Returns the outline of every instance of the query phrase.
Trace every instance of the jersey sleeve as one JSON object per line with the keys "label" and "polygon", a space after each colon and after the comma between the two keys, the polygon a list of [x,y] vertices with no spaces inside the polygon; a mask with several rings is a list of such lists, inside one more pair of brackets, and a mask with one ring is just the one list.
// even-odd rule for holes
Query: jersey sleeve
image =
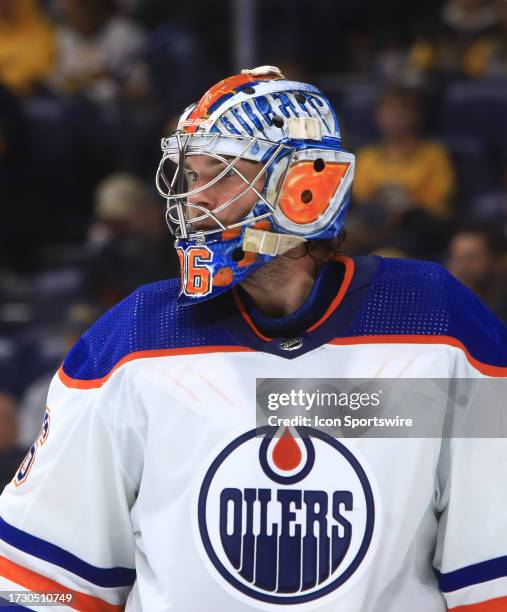
{"label": "jersey sleeve", "polygon": [[135,546],[130,511],[136,497],[136,484],[124,465],[122,445],[115,428],[114,412],[121,400],[118,377],[99,388],[69,388],[57,374],[52,382],[41,430],[11,482],[5,488],[0,498],[0,591],[28,591],[70,594],[72,598],[67,607],[46,605],[45,610],[73,609],[106,612],[122,610],[135,579]]}
{"label": "jersey sleeve", "polygon": [[446,475],[442,477],[444,483],[439,504],[440,514],[434,563],[441,591],[446,601],[448,609],[454,612],[499,612],[507,609],[507,447],[506,439],[494,438],[457,438],[448,440],[441,466]]}
{"label": "jersey sleeve", "polygon": [[439,517],[434,563],[441,591],[446,601],[448,609],[454,612],[499,612],[507,609],[507,404],[505,389],[507,385],[507,332],[505,327],[475,296],[462,289],[453,322],[456,333],[464,348],[456,358],[453,369],[456,388],[456,407],[450,423],[449,438],[443,439],[437,475],[437,509]]}

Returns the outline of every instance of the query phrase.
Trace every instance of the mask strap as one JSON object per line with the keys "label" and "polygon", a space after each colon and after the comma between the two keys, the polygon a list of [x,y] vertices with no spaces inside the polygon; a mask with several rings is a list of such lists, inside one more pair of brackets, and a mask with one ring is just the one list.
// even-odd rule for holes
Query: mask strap
{"label": "mask strap", "polygon": [[250,252],[263,254],[273,256],[281,255],[306,242],[306,238],[292,235],[280,234],[263,230],[258,230],[251,228],[246,228],[242,247],[245,252]]}

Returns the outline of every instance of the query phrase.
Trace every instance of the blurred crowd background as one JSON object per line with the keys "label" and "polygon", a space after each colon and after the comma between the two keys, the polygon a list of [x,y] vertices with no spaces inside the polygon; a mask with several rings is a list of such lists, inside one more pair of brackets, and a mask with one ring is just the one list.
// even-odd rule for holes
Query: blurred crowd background
{"label": "blurred crowd background", "polygon": [[153,178],[160,154],[160,138],[169,134],[180,111],[216,81],[244,67],[267,64],[279,66],[287,77],[317,84],[329,95],[341,120],[344,144],[357,155],[356,179],[348,222],[346,252],[437,260],[474,291],[502,319],[507,321],[507,0],[419,0],[414,4],[401,0],[318,0],[218,0],[187,3],[164,0],[0,0],[0,485],[8,481],[40,428],[49,381],[68,349],[99,315],[143,283],[178,275],[177,259],[164,219],[164,202],[154,193]]}

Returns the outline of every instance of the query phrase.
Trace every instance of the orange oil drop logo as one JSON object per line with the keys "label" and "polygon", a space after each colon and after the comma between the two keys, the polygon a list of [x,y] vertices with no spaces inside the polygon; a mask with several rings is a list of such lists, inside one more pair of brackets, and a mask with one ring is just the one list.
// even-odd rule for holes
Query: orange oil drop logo
{"label": "orange oil drop logo", "polygon": [[274,465],[279,469],[285,471],[290,471],[298,467],[302,459],[302,453],[300,448],[290,431],[288,427],[286,427],[282,435],[276,443],[273,449],[272,457]]}

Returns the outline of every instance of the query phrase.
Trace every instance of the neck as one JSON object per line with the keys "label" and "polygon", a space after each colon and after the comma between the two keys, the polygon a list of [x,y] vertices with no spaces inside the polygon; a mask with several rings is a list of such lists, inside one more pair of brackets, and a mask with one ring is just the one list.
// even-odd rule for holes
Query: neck
{"label": "neck", "polygon": [[294,249],[287,254],[277,257],[242,282],[241,286],[249,295],[262,315],[271,318],[283,317],[293,313],[302,305],[309,295],[323,261],[319,261],[307,254],[304,245]]}

